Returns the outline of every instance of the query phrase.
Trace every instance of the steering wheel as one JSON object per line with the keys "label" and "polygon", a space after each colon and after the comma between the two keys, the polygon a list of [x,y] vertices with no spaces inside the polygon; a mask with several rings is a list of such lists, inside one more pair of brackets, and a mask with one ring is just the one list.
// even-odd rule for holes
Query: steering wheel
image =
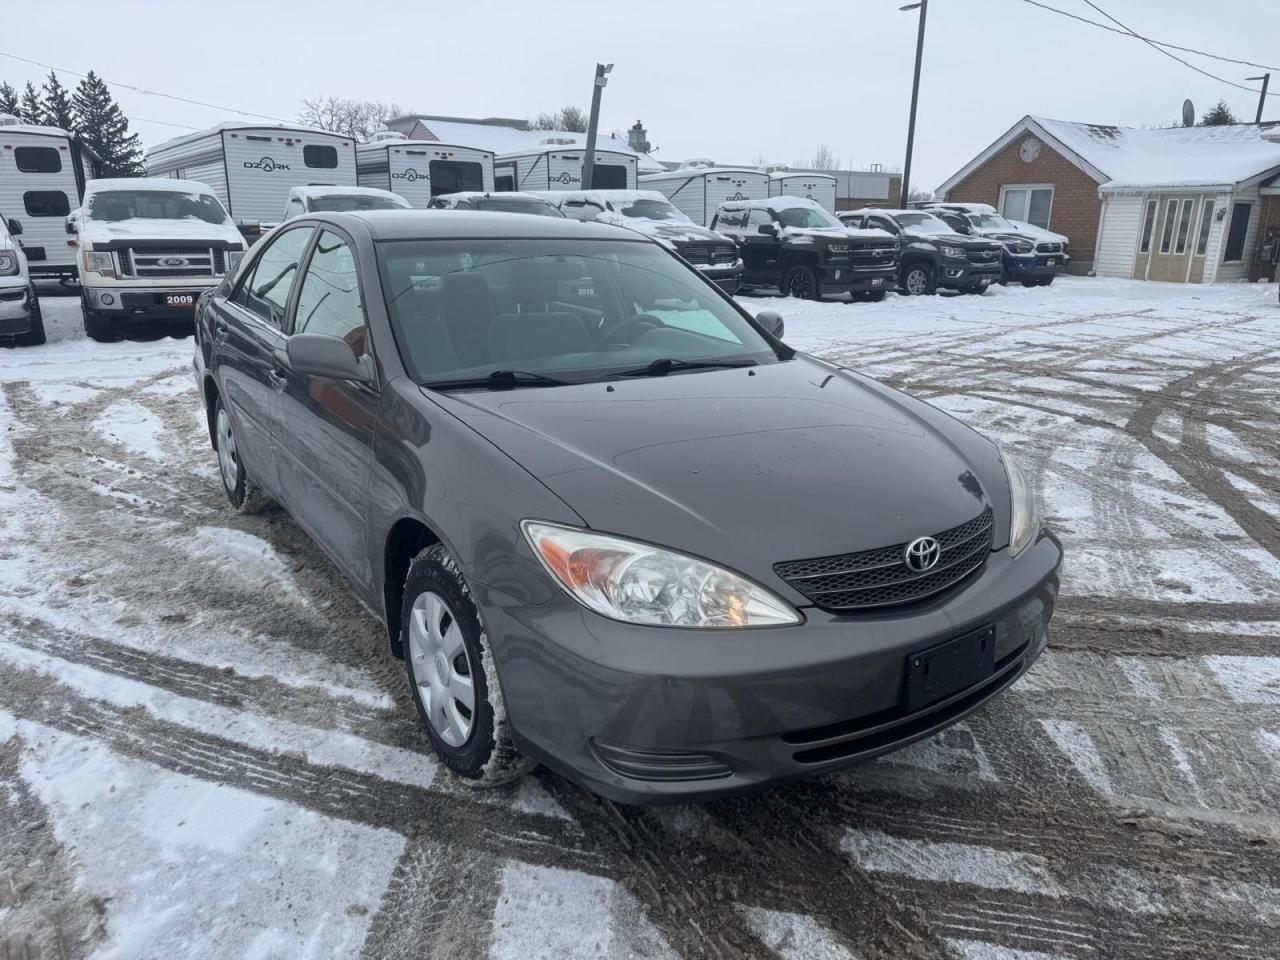
{"label": "steering wheel", "polygon": [[660,328],[666,326],[664,322],[658,318],[648,314],[639,314],[625,321],[621,324],[607,332],[597,345],[597,347],[603,347],[615,345],[616,339],[624,332],[634,328],[645,330]]}

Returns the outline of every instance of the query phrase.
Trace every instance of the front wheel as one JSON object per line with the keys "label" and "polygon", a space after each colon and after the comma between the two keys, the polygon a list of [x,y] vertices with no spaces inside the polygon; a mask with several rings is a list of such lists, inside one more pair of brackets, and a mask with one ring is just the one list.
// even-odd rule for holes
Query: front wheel
{"label": "front wheel", "polygon": [[935,290],[935,278],[932,270],[927,264],[917,263],[909,266],[902,275],[901,288],[905,294],[913,296],[934,294]]}
{"label": "front wheel", "polygon": [[1054,281],[1055,277],[1051,275],[1050,276],[1042,277],[1038,279],[1037,284],[1040,286],[1047,286],[1051,285]]}
{"label": "front wheel", "polygon": [[533,765],[517,751],[510,738],[503,698],[489,642],[476,606],[459,568],[442,545],[437,544],[419,553],[411,563],[405,584],[401,617],[401,641],[411,694],[428,737],[441,761],[470,786],[489,786],[511,781],[526,773]]}
{"label": "front wheel", "polygon": [[122,338],[113,319],[105,316],[89,308],[86,301],[82,301],[85,334],[91,339],[99,343],[116,342]]}
{"label": "front wheel", "polygon": [[859,291],[851,293],[852,302],[880,302],[884,300],[887,292],[883,290],[877,290],[875,291]]}
{"label": "front wheel", "polygon": [[46,336],[40,304],[33,285],[29,291],[31,307],[30,329],[25,333],[15,336],[15,343],[19,346],[38,346],[46,343]]}
{"label": "front wheel", "polygon": [[810,267],[803,264],[797,264],[786,270],[781,281],[781,289],[783,293],[802,299],[813,300],[819,299],[819,286],[816,272]]}

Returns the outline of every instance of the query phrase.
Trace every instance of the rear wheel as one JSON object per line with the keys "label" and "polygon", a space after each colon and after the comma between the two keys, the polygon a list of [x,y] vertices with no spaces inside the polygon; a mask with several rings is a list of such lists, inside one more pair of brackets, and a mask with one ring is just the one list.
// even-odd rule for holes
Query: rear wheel
{"label": "rear wheel", "polygon": [[219,396],[215,401],[214,413],[215,447],[218,457],[220,474],[228,501],[241,514],[259,513],[269,502],[248,475],[241,457],[232,422]]}
{"label": "rear wheel", "polygon": [[505,707],[491,649],[476,606],[458,566],[439,543],[419,553],[411,562],[402,600],[401,640],[412,697],[428,736],[440,760],[469,785],[490,786],[516,779],[531,768],[533,763],[520,754],[510,739]]}
{"label": "rear wheel", "polygon": [[934,294],[936,287],[936,283],[933,271],[930,266],[924,263],[913,263],[904,270],[900,285],[903,293],[913,296]]}
{"label": "rear wheel", "polygon": [[797,264],[786,270],[781,280],[781,289],[783,293],[802,299],[813,300],[819,299],[819,287],[816,272],[810,267],[803,264]]}
{"label": "rear wheel", "polygon": [[32,286],[29,291],[31,306],[31,324],[29,329],[26,333],[15,336],[15,343],[19,346],[34,346],[43,345],[46,341],[46,336],[40,304],[36,294],[34,286]]}

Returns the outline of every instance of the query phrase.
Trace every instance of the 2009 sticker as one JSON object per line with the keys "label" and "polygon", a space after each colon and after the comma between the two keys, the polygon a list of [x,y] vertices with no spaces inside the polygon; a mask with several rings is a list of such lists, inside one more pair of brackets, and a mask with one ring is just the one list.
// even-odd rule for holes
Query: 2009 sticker
{"label": "2009 sticker", "polygon": [[175,306],[190,307],[194,305],[195,299],[193,294],[169,294],[165,296],[165,304],[169,306]]}

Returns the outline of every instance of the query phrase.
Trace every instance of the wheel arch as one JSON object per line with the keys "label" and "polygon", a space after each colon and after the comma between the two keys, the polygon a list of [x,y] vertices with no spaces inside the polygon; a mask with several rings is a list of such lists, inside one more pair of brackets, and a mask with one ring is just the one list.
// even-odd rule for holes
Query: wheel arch
{"label": "wheel arch", "polygon": [[205,407],[206,421],[211,447],[216,450],[217,446],[215,422],[215,410],[220,394],[216,382],[211,374],[206,373],[202,382],[202,388]]}
{"label": "wheel arch", "polygon": [[392,654],[402,660],[404,655],[400,640],[401,626],[401,611],[405,581],[411,562],[422,550],[444,541],[430,526],[418,517],[406,516],[396,521],[388,531],[383,547],[383,568],[382,572],[384,612],[385,625]]}

